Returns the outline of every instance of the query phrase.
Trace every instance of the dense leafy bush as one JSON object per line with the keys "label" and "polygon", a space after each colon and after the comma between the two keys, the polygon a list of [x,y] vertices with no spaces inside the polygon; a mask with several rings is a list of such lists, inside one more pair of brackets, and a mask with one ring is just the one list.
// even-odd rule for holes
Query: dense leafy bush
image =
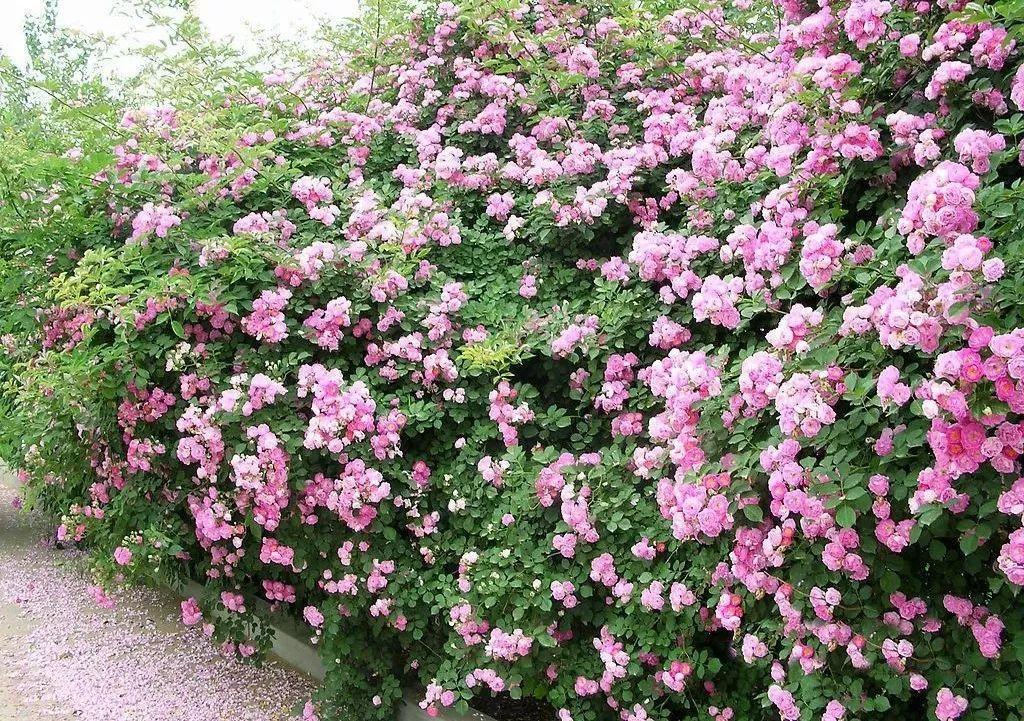
{"label": "dense leafy bush", "polygon": [[854,0],[817,8],[799,1],[676,4],[444,3],[413,15],[409,31],[351,55],[268,72],[239,71],[223,94],[215,83],[190,107],[156,105],[127,111],[118,126],[30,162],[3,206],[8,323],[6,444],[34,503],[61,516],[58,536],[95,547],[102,580],[203,578],[208,596],[183,604],[183,621],[203,624],[232,651],[251,656],[269,642],[257,597],[303,617],[329,668],[315,714],[387,716],[407,683],[419,680],[430,713],[492,692],[545,699],[562,720],[923,718],[1022,718],[1024,491],[1018,458],[1024,450],[1024,213],[1018,143],[1024,133],[1024,70],[1018,71],[1019,2],[978,9],[957,1]]}

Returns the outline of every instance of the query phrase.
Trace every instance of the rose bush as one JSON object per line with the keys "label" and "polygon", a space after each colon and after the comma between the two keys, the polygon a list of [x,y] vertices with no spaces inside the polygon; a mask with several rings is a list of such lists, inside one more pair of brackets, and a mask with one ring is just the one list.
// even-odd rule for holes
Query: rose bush
{"label": "rose bush", "polygon": [[563,721],[603,718],[801,719],[906,718],[1020,719],[1022,704],[1024,545],[1024,345],[1021,150],[1024,128],[1019,3],[970,8],[958,0],[637,4],[536,2],[435,5],[411,15],[408,31],[349,57],[242,75],[189,108],[157,104],[126,111],[117,128],[40,166],[35,185],[3,208],[12,239],[4,264],[9,299],[5,448],[26,482],[28,500],[60,516],[59,539],[93,546],[101,581],[200,578],[207,595],[183,603],[182,618],[246,657],[270,643],[261,599],[305,622],[327,665],[327,679],[306,717],[385,717],[414,681],[429,714],[493,693],[544,700]]}

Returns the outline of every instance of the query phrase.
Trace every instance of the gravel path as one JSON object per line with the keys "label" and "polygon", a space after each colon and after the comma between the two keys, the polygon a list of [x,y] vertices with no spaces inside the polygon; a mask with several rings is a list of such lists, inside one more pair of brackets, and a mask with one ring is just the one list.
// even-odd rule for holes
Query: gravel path
{"label": "gravel path", "polygon": [[177,600],[168,594],[146,589],[129,589],[112,594],[116,605],[111,611],[98,607],[87,594],[88,581],[80,554],[56,549],[46,542],[46,527],[35,518],[13,508],[16,482],[6,470],[0,469],[0,721],[291,721],[311,690],[312,682],[306,676],[272,661],[258,667],[223,657],[199,632],[177,623]]}

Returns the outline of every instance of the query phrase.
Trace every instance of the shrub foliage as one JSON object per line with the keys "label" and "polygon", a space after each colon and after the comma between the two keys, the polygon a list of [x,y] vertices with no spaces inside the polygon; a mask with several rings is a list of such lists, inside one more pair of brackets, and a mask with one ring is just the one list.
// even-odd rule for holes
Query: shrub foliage
{"label": "shrub foliage", "polygon": [[[26,480],[26,500],[60,517],[57,537],[93,547],[100,581],[201,579],[206,595],[183,604],[183,619],[247,657],[270,642],[262,600],[308,623],[329,673],[306,718],[386,717],[411,683],[431,715],[489,693],[543,699],[563,721],[668,719],[1021,718],[1024,560],[1024,306],[1024,206],[1018,144],[1024,135],[1020,3],[880,0],[625,3],[489,0],[429,6],[365,31],[345,55],[177,81],[191,102],[143,104],[66,137],[8,101],[3,166],[4,452]],[[39,122],[29,140],[16,127]]]}

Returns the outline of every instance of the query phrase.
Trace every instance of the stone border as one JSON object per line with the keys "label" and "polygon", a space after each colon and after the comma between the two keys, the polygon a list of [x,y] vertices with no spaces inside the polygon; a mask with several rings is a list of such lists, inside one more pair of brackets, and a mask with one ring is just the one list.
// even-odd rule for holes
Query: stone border
{"label": "stone border", "polygon": [[[271,653],[282,661],[314,679],[322,681],[325,675],[325,669],[316,649],[302,638],[300,626],[291,619],[279,613],[270,611],[268,605],[260,599],[256,599],[263,612],[271,618],[271,627],[274,633],[274,638]],[[407,689],[404,694],[404,701],[396,714],[397,721],[496,721],[492,717],[471,708],[467,714],[458,714],[450,709],[440,709],[439,714],[433,718],[418,705],[418,697],[414,690]],[[204,593],[204,588],[194,581],[189,581],[182,590],[176,591],[183,599],[192,596],[201,597]]]}

